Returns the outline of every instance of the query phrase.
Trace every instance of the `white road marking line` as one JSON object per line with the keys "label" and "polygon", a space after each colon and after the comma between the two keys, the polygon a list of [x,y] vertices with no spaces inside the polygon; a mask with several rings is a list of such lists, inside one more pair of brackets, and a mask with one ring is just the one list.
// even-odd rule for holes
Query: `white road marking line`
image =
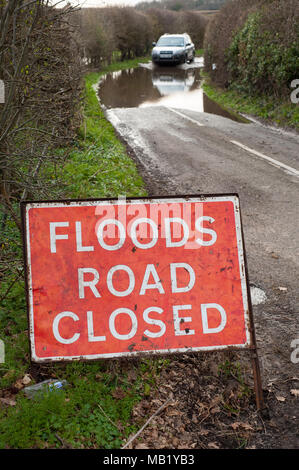
{"label": "white road marking line", "polygon": [[289,173],[295,176],[299,177],[299,171],[294,168],[287,165],[281,162],[261,153],[255,150],[248,147],[237,141],[231,140],[230,142],[246,151],[267,161],[274,166],[280,169],[286,170]]}
{"label": "white road marking line", "polygon": [[[277,168],[282,169],[286,171],[291,175],[299,177],[299,171],[294,168],[287,165],[281,162],[261,153],[244,145],[238,141],[230,140],[230,142],[246,151],[267,161],[271,164]],[[165,107],[169,110],[197,125],[201,127],[205,125],[201,123],[178,111],[172,108],[169,107]]]}
{"label": "white road marking line", "polygon": [[197,121],[182,113],[172,108],[168,107],[165,108],[173,112],[187,120],[188,120],[193,123],[199,126],[200,127],[204,126],[204,125]]}
{"label": "white road marking line", "polygon": [[[281,162],[259,152],[246,146],[238,141],[230,140],[231,143],[254,155],[259,157],[267,161],[271,164],[277,168],[282,169],[286,171],[290,174],[294,176],[299,177],[299,171],[294,168],[287,165]],[[164,107],[172,112],[193,123],[200,127],[205,125],[201,123],[178,111],[174,109],[169,107]],[[119,121],[118,117],[113,114],[114,119]],[[112,117],[112,113],[109,109],[110,116]]]}

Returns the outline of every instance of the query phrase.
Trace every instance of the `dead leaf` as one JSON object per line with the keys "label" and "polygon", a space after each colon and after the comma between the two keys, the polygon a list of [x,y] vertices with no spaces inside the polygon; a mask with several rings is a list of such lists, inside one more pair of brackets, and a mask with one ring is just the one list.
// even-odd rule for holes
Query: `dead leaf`
{"label": "dead leaf", "polygon": [[210,410],[211,415],[212,414],[213,414],[221,412],[221,410],[219,406],[216,406],[214,407]]}
{"label": "dead leaf", "polygon": [[232,423],[231,426],[235,431],[240,425],[240,423],[238,422],[234,422],[236,423]]}
{"label": "dead leaf", "polygon": [[253,427],[247,423],[242,423],[242,427],[247,430],[253,430]]}
{"label": "dead leaf", "polygon": [[241,422],[236,422],[231,424],[231,427],[235,430],[240,427],[241,427],[246,430],[253,430],[253,427],[247,423]]}
{"label": "dead leaf", "polygon": [[281,396],[276,396],[276,399],[281,402],[283,402],[287,399],[285,397]]}
{"label": "dead leaf", "polygon": [[158,440],[159,436],[157,429],[153,428],[152,428],[150,432],[151,438],[154,440]]}
{"label": "dead leaf", "polygon": [[149,448],[146,444],[138,443],[135,447],[135,449],[149,449]]}
{"label": "dead leaf", "polygon": [[208,435],[210,431],[206,430],[207,429],[203,429],[199,431],[199,435],[203,436]]}
{"label": "dead leaf", "polygon": [[11,406],[15,406],[16,405],[16,401],[10,398],[0,398],[0,402],[4,404],[5,405]]}
{"label": "dead leaf", "polygon": [[219,449],[219,446],[214,442],[212,442],[208,444],[208,447],[214,449]]}
{"label": "dead leaf", "polygon": [[211,403],[212,406],[218,405],[222,400],[222,396],[220,395],[216,395],[213,399]]}
{"label": "dead leaf", "polygon": [[212,375],[216,376],[217,378],[219,374],[219,365],[217,363],[213,362],[210,366],[210,368]]}
{"label": "dead leaf", "polygon": [[23,385],[28,385],[31,381],[32,380],[29,374],[25,374],[25,375],[22,380]]}
{"label": "dead leaf", "polygon": [[113,391],[112,396],[116,399],[123,399],[126,395],[125,391],[124,390],[120,388],[117,388]]}
{"label": "dead leaf", "polygon": [[169,409],[169,411],[167,411],[167,415],[170,416],[181,416],[183,413],[181,411],[174,409]]}
{"label": "dead leaf", "polygon": [[162,401],[158,399],[154,399],[153,401],[152,399],[152,403],[157,406],[158,406],[158,407],[162,405]]}
{"label": "dead leaf", "polygon": [[180,406],[180,402],[178,401],[173,401],[169,403],[168,406],[171,407],[176,407]]}
{"label": "dead leaf", "polygon": [[18,379],[14,384],[14,387],[18,390],[20,390],[25,387],[24,386],[22,379]]}
{"label": "dead leaf", "polygon": [[9,378],[14,374],[15,370],[13,369],[10,370],[4,374],[3,378]]}
{"label": "dead leaf", "polygon": [[290,391],[291,395],[298,396],[299,396],[299,390],[297,389],[291,389]]}

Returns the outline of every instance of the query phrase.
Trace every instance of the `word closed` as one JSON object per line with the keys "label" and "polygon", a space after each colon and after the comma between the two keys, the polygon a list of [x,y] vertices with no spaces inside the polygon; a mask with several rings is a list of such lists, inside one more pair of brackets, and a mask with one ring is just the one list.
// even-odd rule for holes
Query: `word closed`
{"label": "word closed", "polygon": [[84,201],[24,203],[23,208],[31,353],[32,360],[38,362],[54,360],[97,359],[144,353],[160,353],[211,350],[232,347],[248,347],[250,343],[247,288],[238,195],[181,198]]}

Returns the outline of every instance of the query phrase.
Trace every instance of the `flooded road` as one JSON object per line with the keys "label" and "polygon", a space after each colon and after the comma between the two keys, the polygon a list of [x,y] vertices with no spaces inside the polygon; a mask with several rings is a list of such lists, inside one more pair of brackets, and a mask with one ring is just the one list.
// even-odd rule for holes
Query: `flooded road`
{"label": "flooded road", "polygon": [[118,108],[134,108],[138,107],[142,108],[152,106],[164,106],[208,113],[225,117],[238,122],[244,122],[243,118],[232,114],[207,97],[203,91],[202,86],[201,69],[198,65],[198,61],[193,64],[174,67],[164,67],[152,66],[152,64],[141,64],[138,68],[130,69],[109,73],[102,78],[99,88],[99,95],[101,102],[107,109]]}

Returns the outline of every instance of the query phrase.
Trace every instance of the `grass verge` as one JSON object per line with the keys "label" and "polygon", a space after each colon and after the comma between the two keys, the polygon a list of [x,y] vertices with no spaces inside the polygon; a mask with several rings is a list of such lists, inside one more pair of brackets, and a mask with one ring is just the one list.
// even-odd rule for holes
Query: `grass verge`
{"label": "grass verge", "polygon": [[197,49],[196,52],[196,57],[203,57],[204,55],[204,49]]}
{"label": "grass verge", "polygon": [[[37,366],[30,363],[29,348],[27,332],[28,328],[24,287],[21,274],[18,279],[8,275],[0,288],[0,325],[1,337],[5,345],[5,362],[0,364],[0,448],[58,448],[62,447],[81,448],[119,448],[129,434],[136,430],[130,419],[132,410],[136,402],[152,387],[159,368],[159,362],[147,360],[131,361],[98,361],[91,363],[56,364]],[[57,168],[44,167],[43,177],[60,183],[60,196],[66,198],[87,198],[127,196],[146,196],[146,189],[134,163],[128,155],[124,146],[118,139],[111,124],[106,120],[99,105],[93,86],[100,78],[100,73],[89,73],[85,77],[84,119],[76,140],[71,147],[56,150],[65,156],[65,164]],[[54,377],[60,380],[66,379],[69,385],[66,389],[41,395],[36,400],[29,400],[22,391],[29,379],[31,384]],[[9,221],[6,225],[7,244],[17,243],[16,256],[21,256],[19,232]],[[122,68],[135,67],[139,60],[108,66],[101,73]]]}
{"label": "grass verge", "polygon": [[283,101],[277,99],[269,96],[250,96],[237,90],[233,89],[224,90],[212,84],[208,74],[204,72],[201,74],[204,79],[203,89],[207,96],[224,107],[229,110],[257,118],[266,123],[299,131],[299,105],[291,103],[291,100]]}

